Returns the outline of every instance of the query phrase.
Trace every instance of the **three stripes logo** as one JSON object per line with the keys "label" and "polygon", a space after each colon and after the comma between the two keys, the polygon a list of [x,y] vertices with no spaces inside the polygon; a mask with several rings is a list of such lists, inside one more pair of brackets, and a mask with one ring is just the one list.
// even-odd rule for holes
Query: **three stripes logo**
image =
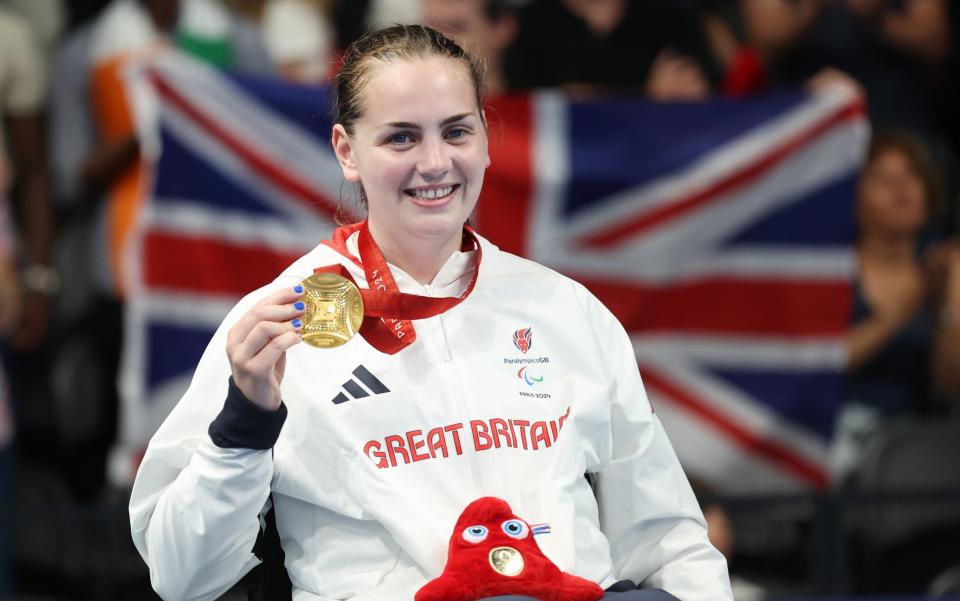
{"label": "three stripes logo", "polygon": [[391,391],[384,384],[362,365],[360,365],[351,372],[356,379],[350,379],[343,383],[342,387],[346,393],[342,392],[338,393],[331,401],[335,404],[340,404],[350,400],[363,398],[372,395],[377,395],[386,393]]}

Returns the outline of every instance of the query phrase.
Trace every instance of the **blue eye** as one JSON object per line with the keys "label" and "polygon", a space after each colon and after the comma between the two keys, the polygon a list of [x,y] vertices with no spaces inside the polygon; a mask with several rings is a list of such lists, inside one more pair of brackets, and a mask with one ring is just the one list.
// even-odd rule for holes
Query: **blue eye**
{"label": "blue eye", "polygon": [[460,128],[455,128],[448,131],[447,134],[448,137],[454,139],[460,139],[464,138],[467,134],[467,130]]}
{"label": "blue eye", "polygon": [[407,144],[413,141],[413,137],[406,133],[398,133],[391,136],[390,135],[389,142],[393,144],[401,144],[399,145]]}
{"label": "blue eye", "polygon": [[503,532],[509,536],[516,539],[522,539],[527,537],[529,529],[526,523],[521,520],[514,519],[503,522],[502,527]]}
{"label": "blue eye", "polygon": [[479,525],[476,525],[465,528],[462,534],[462,538],[469,543],[476,544],[485,540],[488,534],[488,530],[485,526]]}

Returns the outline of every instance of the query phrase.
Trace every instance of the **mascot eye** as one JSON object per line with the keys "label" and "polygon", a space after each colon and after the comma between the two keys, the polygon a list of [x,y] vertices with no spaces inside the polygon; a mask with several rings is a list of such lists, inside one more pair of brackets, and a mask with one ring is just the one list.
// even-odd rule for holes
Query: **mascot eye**
{"label": "mascot eye", "polygon": [[514,519],[505,521],[502,525],[503,531],[509,536],[516,539],[522,539],[527,537],[528,533],[528,526],[521,520]]}
{"label": "mascot eye", "polygon": [[476,544],[485,540],[488,534],[488,530],[485,526],[479,525],[476,525],[465,528],[462,534],[462,538],[469,543]]}

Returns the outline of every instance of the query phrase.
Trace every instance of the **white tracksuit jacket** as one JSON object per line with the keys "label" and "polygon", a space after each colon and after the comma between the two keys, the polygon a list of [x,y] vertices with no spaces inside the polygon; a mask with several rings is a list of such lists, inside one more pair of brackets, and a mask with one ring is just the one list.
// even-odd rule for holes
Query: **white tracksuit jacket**
{"label": "white tracksuit jacket", "polygon": [[[361,286],[366,286],[363,270],[342,254],[322,244],[288,268],[274,282],[244,298],[226,318],[201,359],[189,390],[155,435],[139,470],[130,502],[131,527],[136,546],[149,566],[154,589],[166,600],[213,600],[259,562],[251,552],[260,528],[259,516],[271,492],[295,601],[339,599],[409,601],[419,587],[442,571],[454,523],[465,505],[482,496],[500,496],[528,523],[549,523],[553,532],[537,536],[538,545],[561,569],[607,586],[623,578],[668,591],[683,601],[732,599],[724,558],[708,542],[702,515],[665,433],[644,392],[631,344],[619,322],[581,285],[546,268],[501,251],[481,237],[483,256],[475,289],[461,304],[436,317],[415,321],[416,342],[395,355],[382,354],[358,336],[337,350],[321,350],[302,343],[288,351],[281,393],[289,413],[272,451],[222,448],[213,444],[207,428],[224,406],[230,370],[225,351],[226,332],[245,311],[273,289],[295,285],[319,266],[342,262]],[[466,288],[473,271],[475,252],[454,254],[428,287],[391,266],[400,290],[430,296],[457,296]],[[529,348],[522,353],[513,333],[530,328]],[[596,496],[583,475],[596,474]],[[344,249],[356,255],[356,233]]]}

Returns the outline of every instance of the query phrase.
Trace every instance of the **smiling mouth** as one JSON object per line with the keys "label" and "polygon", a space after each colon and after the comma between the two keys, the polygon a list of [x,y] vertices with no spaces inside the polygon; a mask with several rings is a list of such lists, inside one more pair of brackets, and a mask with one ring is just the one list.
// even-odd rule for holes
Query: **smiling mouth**
{"label": "smiling mouth", "polygon": [[439,188],[425,189],[408,189],[403,192],[415,199],[423,201],[435,201],[444,199],[452,194],[455,190],[459,188],[461,184],[455,184]]}

